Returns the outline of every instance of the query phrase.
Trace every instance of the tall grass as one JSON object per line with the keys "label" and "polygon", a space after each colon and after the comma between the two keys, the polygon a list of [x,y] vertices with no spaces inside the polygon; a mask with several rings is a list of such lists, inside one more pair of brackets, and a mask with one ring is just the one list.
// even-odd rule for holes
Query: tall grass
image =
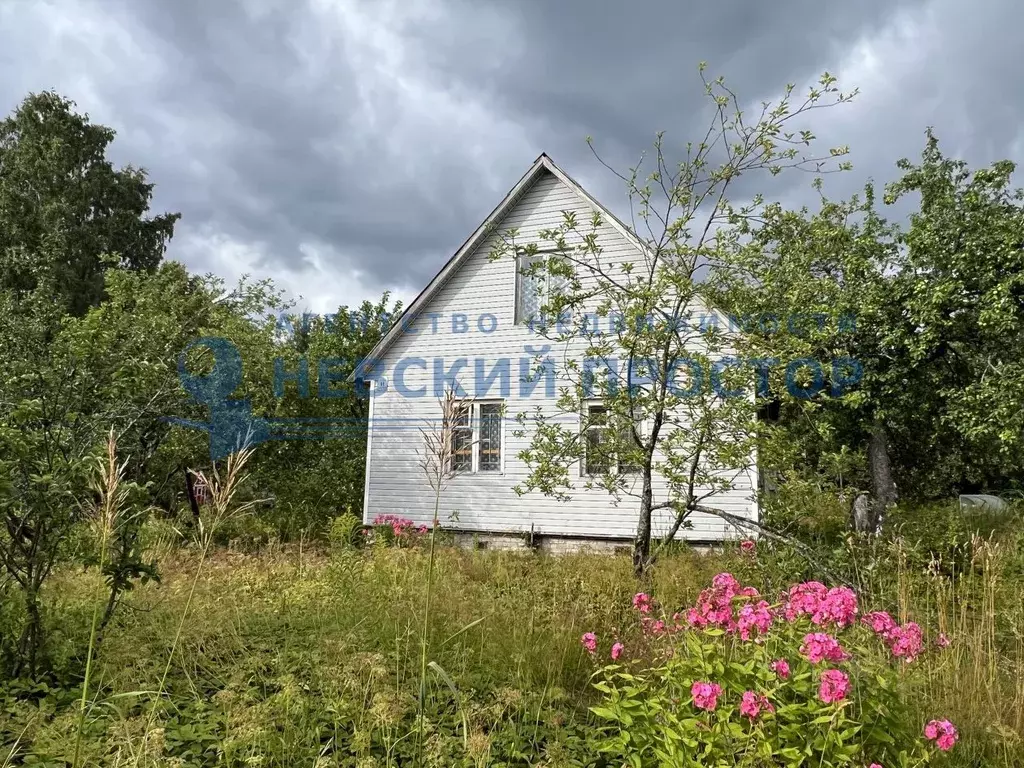
{"label": "tall grass", "polygon": [[[623,624],[635,585],[628,557],[583,554],[558,556],[436,547],[431,567],[429,551],[421,547],[319,552],[276,547],[256,555],[213,549],[199,542],[165,561],[163,583],[141,586],[130,595],[130,607],[109,630],[96,666],[95,705],[89,709],[82,751],[89,765],[368,766],[437,765],[585,765],[592,756],[590,662],[578,643],[583,631],[606,633]],[[978,539],[963,562],[919,564],[908,546],[896,541],[856,564],[857,578],[871,608],[885,608],[922,623],[931,641],[944,631],[952,642],[944,651],[925,654],[907,670],[907,690],[925,719],[947,717],[959,726],[964,738],[951,755],[950,765],[1024,766],[1020,735],[1024,722],[1024,627],[1015,552],[1009,545]],[[684,551],[662,559],[652,574],[652,590],[665,607],[689,604],[717,571],[728,570],[770,590],[792,577],[782,556],[765,547],[754,559],[731,552],[704,555]],[[75,751],[68,717],[80,712],[16,703],[1,733],[10,744],[20,737],[20,754],[56,760]],[[56,587],[70,601],[89,602],[91,593],[76,573],[60,573]],[[429,659],[446,674],[431,675],[421,702],[424,625],[430,638]],[[152,688],[160,680],[160,707],[145,707],[124,693]],[[429,612],[424,613],[428,566],[434,575]]]}

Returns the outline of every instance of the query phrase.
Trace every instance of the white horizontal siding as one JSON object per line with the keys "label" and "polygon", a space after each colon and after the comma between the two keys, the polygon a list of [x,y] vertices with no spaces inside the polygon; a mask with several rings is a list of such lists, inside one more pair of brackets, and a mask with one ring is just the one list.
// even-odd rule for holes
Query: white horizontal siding
{"label": "white horizontal siding", "polygon": [[[459,381],[472,393],[475,376],[474,358],[486,357],[485,374],[503,357],[512,361],[503,438],[504,472],[459,475],[452,480],[441,497],[441,524],[486,532],[526,532],[533,528],[538,534],[631,537],[635,531],[639,503],[635,497],[624,496],[618,506],[604,489],[582,489],[583,478],[568,501],[558,501],[534,491],[519,497],[512,488],[526,480],[527,468],[516,455],[530,444],[529,420],[525,436],[513,437],[515,413],[533,411],[539,404],[547,414],[557,414],[553,400],[544,400],[542,384],[527,399],[520,396],[519,359],[530,356],[525,347],[543,346],[546,342],[527,328],[514,325],[516,267],[512,257],[492,262],[488,257],[498,235],[494,235],[477,249],[426,306],[415,326],[421,332],[402,334],[387,351],[377,370],[388,382],[387,390],[373,398],[368,458],[365,518],[368,523],[378,514],[397,514],[428,525],[433,515],[434,498],[420,464],[423,441],[419,428],[439,418],[440,408],[433,394],[433,358],[444,358],[446,370],[458,357],[470,360]],[[593,211],[573,190],[547,172],[530,187],[500,225],[501,232],[517,226],[521,242],[535,241],[540,230],[556,227],[563,222],[562,210],[576,210],[580,223],[588,221]],[[639,251],[611,226],[605,223],[598,237],[605,264],[643,259]],[[752,517],[752,473],[744,473],[736,489],[709,499],[707,503],[741,516]],[[719,539],[727,533],[727,527],[718,517],[694,515],[691,530],[681,531],[679,537],[702,541]],[[394,365],[402,358],[425,359],[428,368],[407,367],[403,377],[407,388],[427,387],[427,397],[407,397],[397,392],[393,382]],[[488,334],[476,329],[476,318],[484,312],[495,316],[498,329]],[[566,353],[582,357],[582,339],[552,352],[556,360]],[[468,315],[469,331],[452,334],[452,314]],[[671,523],[671,513],[656,513],[655,532],[667,530]],[[665,482],[655,479],[655,501],[664,500]],[[428,313],[440,313],[437,332],[432,332]],[[574,476],[579,478],[579,466],[571,468]]]}

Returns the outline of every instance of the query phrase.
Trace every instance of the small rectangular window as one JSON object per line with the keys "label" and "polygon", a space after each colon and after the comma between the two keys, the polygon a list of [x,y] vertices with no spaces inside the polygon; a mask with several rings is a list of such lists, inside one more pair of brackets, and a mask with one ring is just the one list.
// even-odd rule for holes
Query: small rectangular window
{"label": "small rectangular window", "polygon": [[569,282],[566,276],[559,274],[551,274],[543,265],[546,258],[542,255],[518,256],[517,265],[515,324],[536,324],[545,319],[541,317],[542,308],[552,302],[553,298],[566,290]]}
{"label": "small rectangular window", "polygon": [[[613,466],[618,474],[639,473],[640,469],[633,456],[622,456],[624,446],[639,447],[628,424],[624,424],[615,432],[610,422],[608,410],[604,405],[591,405],[587,407],[588,424],[585,437],[584,475],[605,475]],[[613,434],[616,438],[613,444]]]}
{"label": "small rectangular window", "polygon": [[472,472],[473,431],[471,420],[472,408],[468,403],[459,407],[454,424],[452,438],[453,449],[452,454],[452,472]]}
{"label": "small rectangular window", "polygon": [[585,474],[590,475],[599,475],[607,473],[610,465],[607,442],[607,409],[603,406],[588,406],[588,425],[586,435]]}
{"label": "small rectangular window", "polygon": [[451,464],[454,473],[502,472],[503,403],[499,402],[467,403],[460,405],[453,428],[452,442],[453,446]]}
{"label": "small rectangular window", "polygon": [[479,472],[496,472],[501,471],[502,429],[502,406],[498,403],[481,403],[479,407]]}

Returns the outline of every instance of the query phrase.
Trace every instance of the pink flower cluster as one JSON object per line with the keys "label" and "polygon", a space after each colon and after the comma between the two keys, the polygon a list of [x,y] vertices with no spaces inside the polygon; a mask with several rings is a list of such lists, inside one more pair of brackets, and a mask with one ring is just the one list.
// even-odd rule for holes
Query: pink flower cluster
{"label": "pink flower cluster", "polygon": [[849,679],[847,675],[840,670],[832,669],[826,669],[821,675],[819,689],[819,698],[825,703],[831,703],[843,700],[847,695],[849,691]]}
{"label": "pink flower cluster", "polygon": [[[580,641],[584,649],[592,656],[596,656],[598,644],[597,635],[593,632],[586,632],[581,636]],[[610,656],[613,661],[618,660],[624,652],[624,646],[621,642],[617,642],[612,645]]]}
{"label": "pink flower cluster", "polygon": [[664,619],[657,619],[650,615],[654,605],[652,598],[648,594],[640,592],[634,595],[632,602],[633,606],[639,613],[643,614],[640,619],[641,626],[645,634],[654,635],[660,635],[681,630],[685,627],[680,623],[681,615],[675,612],[672,617],[672,624],[667,623]]}
{"label": "pink flower cluster", "polygon": [[383,514],[375,517],[371,524],[374,526],[390,526],[395,536],[400,537],[408,533],[414,532],[421,535],[427,533],[429,529],[426,525],[421,525],[417,527],[413,521],[393,514]]}
{"label": "pink flower cluster", "polygon": [[914,622],[909,622],[901,626],[885,611],[876,611],[866,614],[862,618],[862,622],[868,625],[885,643],[895,657],[902,658],[907,662],[913,661],[921,652],[924,646],[923,633],[920,626]]}
{"label": "pink flower cluster", "polygon": [[740,705],[740,713],[752,720],[756,719],[760,714],[762,710],[769,712],[775,712],[774,707],[765,695],[749,690],[743,693]]}
{"label": "pink flower cluster", "polygon": [[930,740],[935,742],[936,746],[943,751],[949,751],[955,744],[959,738],[957,730],[953,724],[947,720],[932,720],[925,726],[924,733],[925,737]]}
{"label": "pink flower cluster", "polygon": [[748,639],[753,628],[765,633],[770,626],[772,617],[767,604],[763,601],[752,611],[748,611],[744,618],[742,628],[734,613],[733,604],[734,598],[750,598],[760,596],[754,587],[742,587],[731,573],[720,573],[714,577],[711,587],[702,591],[698,597],[697,605],[687,610],[687,621],[693,627],[718,627],[731,632],[739,630],[745,632],[744,639]]}
{"label": "pink flower cluster", "polygon": [[581,637],[581,643],[588,653],[595,654],[597,649],[597,639],[595,633],[591,632],[586,632]]}
{"label": "pink flower cluster", "polygon": [[755,604],[749,603],[742,606],[739,611],[736,626],[742,640],[750,640],[754,629],[760,635],[767,633],[772,625],[773,615],[767,601],[762,600]]}
{"label": "pink flower cluster", "polygon": [[835,638],[825,633],[812,633],[805,635],[799,652],[806,657],[813,665],[823,661],[840,662],[849,659],[850,655],[846,652]]}
{"label": "pink flower cluster", "polygon": [[696,707],[703,710],[712,711],[717,707],[717,699],[722,691],[720,684],[698,681],[691,686],[691,693]]}
{"label": "pink flower cluster", "polygon": [[[661,635],[684,629],[683,619],[692,628],[714,627],[738,635],[742,640],[760,642],[776,621],[794,622],[806,616],[817,627],[842,629],[855,624],[859,612],[857,596],[851,589],[844,587],[828,588],[814,581],[793,585],[784,595],[780,606],[772,606],[752,587],[744,587],[731,573],[720,573],[713,578],[711,586],[701,592],[695,605],[686,611],[685,617],[676,612],[669,623],[655,615],[655,602],[644,592],[635,594],[632,600],[645,634]],[[900,626],[887,612],[873,611],[861,616],[861,622],[871,628],[887,645],[894,657],[912,660],[923,650],[923,631],[914,621]],[[799,653],[812,664],[844,662],[852,657],[834,635],[822,630],[804,634]],[[826,704],[844,701],[851,695],[851,681],[846,672],[835,668],[823,668],[818,675],[818,698]],[[691,687],[692,705],[699,710],[715,711],[724,690],[718,682],[694,681]],[[767,696],[754,690],[746,690],[739,701],[739,713],[753,722],[766,713],[775,713],[775,708]],[[959,738],[956,728],[947,720],[931,720],[925,728],[925,737],[943,751],[950,750]],[[769,667],[781,681],[791,677],[790,663],[783,657],[770,662]],[[596,656],[599,641],[592,631],[581,636],[581,643],[587,652]],[[620,641],[611,646],[611,660],[621,659],[625,649]],[[942,648],[949,644],[949,639],[941,633],[935,643]],[[872,763],[870,768],[882,768],[878,763]]]}
{"label": "pink flower cluster", "polygon": [[854,623],[858,610],[857,595],[848,587],[836,587],[829,589],[819,582],[812,581],[794,585],[791,589],[783,610],[787,621],[793,621],[801,615],[809,615],[813,623],[819,626],[835,625],[839,627],[844,627]]}

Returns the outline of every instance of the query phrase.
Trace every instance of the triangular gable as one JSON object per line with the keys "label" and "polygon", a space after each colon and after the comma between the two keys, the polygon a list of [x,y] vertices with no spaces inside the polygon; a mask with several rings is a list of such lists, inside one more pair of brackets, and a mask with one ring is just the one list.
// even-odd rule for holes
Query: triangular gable
{"label": "triangular gable", "polygon": [[[367,357],[368,360],[380,360],[389,347],[401,336],[403,327],[407,327],[422,311],[437,293],[486,239],[544,172],[550,173],[571,190],[585,203],[600,214],[605,221],[641,251],[646,251],[648,247],[632,233],[629,228],[604,206],[591,196],[576,182],[556,165],[546,154],[542,153],[498,205],[446,263],[415,299],[409,305],[387,334],[380,340]],[[349,380],[356,380],[357,374],[353,373]]]}

